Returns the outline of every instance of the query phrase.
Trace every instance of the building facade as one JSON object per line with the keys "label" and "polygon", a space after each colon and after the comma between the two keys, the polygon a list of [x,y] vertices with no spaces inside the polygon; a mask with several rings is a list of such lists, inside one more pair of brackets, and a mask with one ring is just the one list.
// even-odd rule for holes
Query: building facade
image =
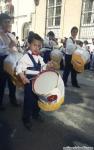
{"label": "building facade", "polygon": [[79,35],[80,39],[90,39],[94,38],[94,0],[83,0],[82,6],[81,17],[80,27],[80,31]]}
{"label": "building facade", "polygon": [[35,13],[35,4],[33,0],[25,0],[27,1],[23,0],[12,0],[14,5],[14,24],[12,26],[12,31],[16,32],[17,36],[19,36],[20,40],[25,39],[28,35],[29,31],[31,30],[32,24],[32,14]]}
{"label": "building facade", "polygon": [[94,0],[57,0],[44,0],[44,3],[43,0],[40,0],[39,5],[36,9],[37,18],[36,20],[36,24],[39,26],[36,26],[36,31],[38,31],[42,36],[46,34],[47,32],[51,30],[55,33],[57,38],[69,37],[70,35],[70,31],[73,26],[77,26],[79,29],[79,31],[78,38],[84,41],[85,40],[92,40],[90,39],[94,38]]}
{"label": "building facade", "polygon": [[13,6],[14,10],[11,10],[11,11],[14,16],[14,23],[12,26],[12,30],[19,36],[21,40],[25,38],[29,34],[27,33],[31,30],[40,34],[43,38],[50,30],[54,32],[57,38],[62,39],[60,38],[69,37],[70,35],[70,31],[73,26],[77,26],[79,29],[79,31],[78,38],[84,40],[92,39],[94,35],[94,0],[49,0],[26,0],[28,1],[22,0],[0,0],[0,3],[2,3],[2,9],[0,4],[0,11],[4,10],[5,11],[4,3],[10,3],[10,1]]}
{"label": "building facade", "polygon": [[32,0],[26,0],[28,1],[22,0],[0,0],[0,13],[4,12],[5,13],[10,14],[8,15],[13,16],[14,19],[12,23],[12,32],[15,32],[16,34],[16,36],[18,36],[20,40],[25,39],[28,35],[29,31],[31,30],[32,24],[32,17],[35,12],[35,2]]}
{"label": "building facade", "polygon": [[70,30],[73,26],[77,26],[79,29],[80,27],[81,9],[82,7],[82,0],[50,0],[39,0],[39,4],[36,8],[36,25],[35,29],[37,32],[43,36],[49,31],[51,30],[55,33],[57,38],[61,38],[70,36]]}

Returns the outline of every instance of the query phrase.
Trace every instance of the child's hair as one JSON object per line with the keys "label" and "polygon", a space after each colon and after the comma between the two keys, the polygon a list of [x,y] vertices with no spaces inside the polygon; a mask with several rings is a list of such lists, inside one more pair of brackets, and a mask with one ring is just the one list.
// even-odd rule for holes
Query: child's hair
{"label": "child's hair", "polygon": [[78,33],[78,29],[76,26],[72,27],[71,32],[72,33],[75,29]]}
{"label": "child's hair", "polygon": [[48,38],[50,36],[55,37],[55,35],[53,31],[49,31],[47,34]]}
{"label": "child's hair", "polygon": [[81,46],[82,47],[83,46],[83,42],[81,40],[77,40],[76,43],[76,44]]}
{"label": "child's hair", "polygon": [[30,44],[35,40],[41,41],[43,44],[43,39],[40,37],[41,36],[35,33],[32,34],[29,34],[28,39],[28,43]]}
{"label": "child's hair", "polygon": [[1,13],[0,16],[0,25],[2,25],[3,21],[7,19],[11,20],[12,19],[9,15],[5,13]]}

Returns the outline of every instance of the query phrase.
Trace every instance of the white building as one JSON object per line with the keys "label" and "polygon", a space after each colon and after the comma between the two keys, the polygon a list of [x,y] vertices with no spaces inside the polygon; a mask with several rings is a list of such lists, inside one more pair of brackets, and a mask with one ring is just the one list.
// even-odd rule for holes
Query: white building
{"label": "white building", "polygon": [[32,19],[33,15],[35,12],[35,4],[33,0],[12,0],[12,2],[14,6],[14,24],[12,26],[12,31],[17,33],[16,34],[18,37],[19,35],[20,40],[24,39],[28,34],[29,31],[33,29],[31,29],[32,25]]}
{"label": "white building", "polygon": [[[79,30],[78,38],[84,40],[92,40],[90,39],[94,38],[94,0],[4,0],[0,0],[0,3],[2,4],[2,8],[0,4],[0,9],[1,13],[3,8],[4,10],[4,2],[11,3],[11,1],[14,6],[14,23],[12,27],[12,31],[16,32],[17,35],[21,40],[27,36],[29,31],[31,30],[40,34],[43,38],[47,32],[51,30],[56,34],[56,38],[70,37],[70,31],[73,26],[77,26]],[[35,6],[35,2],[39,4]]]}

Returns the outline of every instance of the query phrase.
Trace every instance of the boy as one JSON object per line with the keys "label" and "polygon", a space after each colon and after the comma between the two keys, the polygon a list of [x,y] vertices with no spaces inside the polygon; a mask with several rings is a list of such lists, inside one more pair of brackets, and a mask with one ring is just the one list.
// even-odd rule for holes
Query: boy
{"label": "boy", "polygon": [[71,82],[73,87],[80,88],[80,87],[77,80],[77,73],[74,69],[72,64],[71,63],[72,55],[76,49],[77,48],[76,41],[76,37],[78,33],[78,29],[75,25],[73,28],[72,26],[71,33],[71,37],[68,38],[66,42],[66,46],[65,61],[65,66],[63,76],[64,85],[67,87],[67,83],[70,72],[71,74]]}
{"label": "boy", "polygon": [[37,34],[34,33],[33,35],[30,34],[28,38],[29,48],[29,49],[19,61],[16,69],[17,73],[20,77],[24,85],[24,99],[23,114],[23,118],[22,116],[23,122],[26,128],[30,130],[31,128],[31,115],[33,119],[39,119],[40,117],[39,112],[40,110],[37,103],[38,99],[38,97],[32,90],[32,80],[29,79],[31,79],[37,75],[43,68],[46,69],[48,69],[54,66],[49,62],[46,66],[44,62],[43,63],[43,58],[39,55],[40,53],[40,49],[42,46],[43,41],[41,37]]}
{"label": "boy", "polygon": [[12,82],[10,77],[4,70],[4,62],[5,58],[13,51],[12,47],[16,45],[14,41],[9,37],[8,33],[10,32],[11,22],[11,17],[8,15],[4,13],[1,13],[0,16],[0,111],[4,110],[6,108],[3,105],[3,101],[4,93],[6,85],[6,82],[8,82],[9,93],[9,97],[10,101],[13,106],[18,106],[19,104],[17,103],[16,96],[16,88]]}

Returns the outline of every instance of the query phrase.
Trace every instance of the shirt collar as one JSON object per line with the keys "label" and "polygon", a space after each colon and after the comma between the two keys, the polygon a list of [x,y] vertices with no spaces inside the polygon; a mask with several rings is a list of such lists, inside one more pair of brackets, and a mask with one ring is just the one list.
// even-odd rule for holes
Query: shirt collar
{"label": "shirt collar", "polygon": [[28,53],[35,56],[40,56],[36,54],[33,54],[31,50],[28,50]]}

